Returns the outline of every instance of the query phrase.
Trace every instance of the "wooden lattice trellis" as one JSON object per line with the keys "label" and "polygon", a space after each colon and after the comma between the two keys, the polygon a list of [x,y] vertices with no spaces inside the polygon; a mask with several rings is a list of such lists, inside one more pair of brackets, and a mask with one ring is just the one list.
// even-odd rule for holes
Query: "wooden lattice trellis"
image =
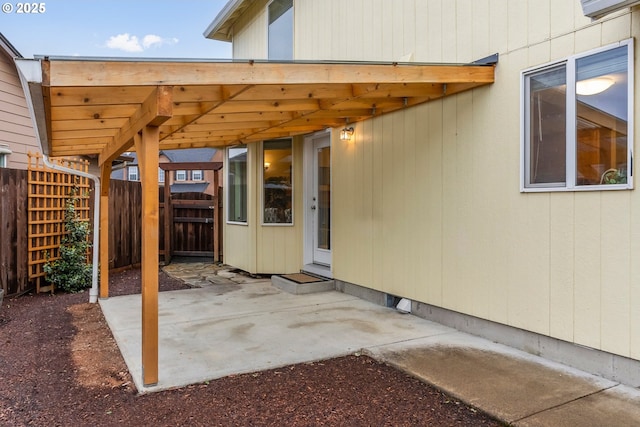
{"label": "wooden lattice trellis", "polygon": [[[53,290],[52,286],[44,281],[45,274],[43,268],[48,259],[52,261],[59,258],[59,249],[62,237],[65,233],[64,222],[65,204],[72,190],[76,187],[78,200],[76,207],[76,211],[82,221],[90,221],[90,184],[87,178],[53,170],[44,165],[41,155],[29,153],[28,182],[28,256],[29,280],[35,281],[37,292],[45,292]],[[52,162],[71,169],[87,172],[89,164],[87,161],[55,158]]]}

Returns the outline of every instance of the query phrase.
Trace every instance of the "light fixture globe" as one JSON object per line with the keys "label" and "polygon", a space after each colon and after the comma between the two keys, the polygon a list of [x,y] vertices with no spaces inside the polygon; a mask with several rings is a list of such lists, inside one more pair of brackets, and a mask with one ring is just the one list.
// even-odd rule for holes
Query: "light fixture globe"
{"label": "light fixture globe", "polygon": [[579,81],[576,84],[576,93],[579,95],[595,95],[603,92],[608,89],[615,83],[612,78],[596,78]]}

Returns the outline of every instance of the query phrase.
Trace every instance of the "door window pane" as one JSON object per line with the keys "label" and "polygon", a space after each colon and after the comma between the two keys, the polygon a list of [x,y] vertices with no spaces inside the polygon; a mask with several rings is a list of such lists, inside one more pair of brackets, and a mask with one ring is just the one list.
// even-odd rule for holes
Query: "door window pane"
{"label": "door window pane", "polygon": [[317,192],[318,196],[317,205],[317,245],[319,249],[331,250],[330,233],[330,225],[331,177],[330,164],[331,160],[330,147],[319,148],[317,155],[318,167],[317,186],[318,184]]}
{"label": "door window pane", "polygon": [[264,173],[263,177],[264,189],[263,197],[264,207],[264,212],[263,223],[292,224],[292,197],[293,193],[292,172],[292,142],[289,138],[285,140],[265,141],[263,146],[264,158]]}
{"label": "door window pane", "polygon": [[247,146],[238,146],[229,148],[228,153],[227,182],[227,220],[231,222],[238,222],[247,223]]}

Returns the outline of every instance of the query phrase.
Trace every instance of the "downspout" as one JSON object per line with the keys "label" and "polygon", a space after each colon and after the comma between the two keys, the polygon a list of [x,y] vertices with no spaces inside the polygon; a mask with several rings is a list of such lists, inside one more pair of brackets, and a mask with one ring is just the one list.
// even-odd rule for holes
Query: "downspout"
{"label": "downspout", "polygon": [[47,155],[43,155],[43,162],[48,167],[55,170],[79,176],[93,180],[95,185],[94,190],[94,217],[93,238],[92,285],[89,294],[89,303],[95,303],[98,301],[98,275],[99,253],[99,237],[100,231],[99,226],[100,216],[100,180],[98,176],[88,173],[58,165],[50,161]]}

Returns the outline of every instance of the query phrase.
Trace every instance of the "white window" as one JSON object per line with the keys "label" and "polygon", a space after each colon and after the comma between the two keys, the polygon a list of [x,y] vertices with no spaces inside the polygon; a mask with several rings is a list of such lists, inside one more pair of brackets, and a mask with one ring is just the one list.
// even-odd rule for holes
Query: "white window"
{"label": "white window", "polygon": [[5,145],[1,145],[0,148],[0,168],[6,168],[8,165],[8,156],[13,152]]}
{"label": "white window", "polygon": [[159,168],[158,171],[158,182],[160,183],[164,183],[165,181],[165,172],[163,169]]}
{"label": "white window", "polygon": [[633,107],[633,41],[629,40],[614,45],[570,57],[565,60],[523,72],[523,157],[522,191],[627,189],[632,187]]}
{"label": "white window", "polygon": [[132,166],[128,167],[128,180],[131,181],[137,181],[139,180],[138,167],[136,166]]}
{"label": "white window", "polygon": [[201,170],[193,170],[191,176],[193,181],[202,181],[203,179],[203,171]]}
{"label": "white window", "polygon": [[247,161],[248,151],[246,145],[243,145],[229,148],[227,152],[227,180],[225,189],[227,194],[227,221],[233,223],[247,223],[247,184],[248,180],[247,167]]}
{"label": "white window", "polygon": [[293,60],[293,0],[273,0],[268,7],[268,60]]}
{"label": "white window", "polygon": [[176,173],[176,181],[186,181],[186,179],[187,175],[185,170],[177,170]]}
{"label": "white window", "polygon": [[293,224],[293,184],[292,143],[292,139],[283,139],[263,142],[263,162],[264,166],[263,173],[263,210],[264,214],[263,219],[264,224]]}

